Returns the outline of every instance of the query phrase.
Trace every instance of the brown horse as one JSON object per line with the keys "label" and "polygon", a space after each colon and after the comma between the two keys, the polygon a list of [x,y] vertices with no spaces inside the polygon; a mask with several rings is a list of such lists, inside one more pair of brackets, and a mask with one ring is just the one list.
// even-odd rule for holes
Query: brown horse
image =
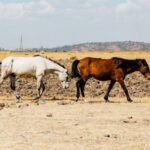
{"label": "brown horse", "polygon": [[96,58],[87,57],[80,60],[75,60],[72,64],[72,70],[71,74],[72,78],[77,77],[80,79],[76,82],[77,94],[76,92],[77,102],[80,96],[80,91],[83,97],[85,97],[84,92],[84,88],[87,80],[92,77],[99,80],[103,81],[110,80],[110,84],[107,91],[105,96],[104,97],[105,101],[107,102],[109,101],[108,98],[110,92],[116,82],[118,82],[121,86],[129,102],[132,102],[132,100],[129,95],[128,91],[124,82],[125,76],[133,72],[138,71],[142,73],[147,79],[150,79],[150,72],[149,67],[145,59],[139,59],[131,60],[115,57],[114,57],[110,59],[106,59]]}

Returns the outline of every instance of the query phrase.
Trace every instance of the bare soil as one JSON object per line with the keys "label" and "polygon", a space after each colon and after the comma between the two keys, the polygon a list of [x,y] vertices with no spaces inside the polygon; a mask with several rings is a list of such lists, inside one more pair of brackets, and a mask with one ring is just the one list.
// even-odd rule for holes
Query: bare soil
{"label": "bare soil", "polygon": [[0,110],[0,149],[7,150],[51,150],[77,150],[75,149],[84,150],[142,150],[149,150],[150,148],[150,107],[150,103],[118,103],[118,101],[124,101],[119,98],[113,98],[113,101],[117,101],[117,103],[109,103],[99,102],[99,100],[95,100],[89,99],[89,103],[85,103],[82,101],[77,102],[71,101],[48,101],[44,104],[37,105],[29,101],[19,104],[15,104],[11,101],[5,101],[5,107]]}

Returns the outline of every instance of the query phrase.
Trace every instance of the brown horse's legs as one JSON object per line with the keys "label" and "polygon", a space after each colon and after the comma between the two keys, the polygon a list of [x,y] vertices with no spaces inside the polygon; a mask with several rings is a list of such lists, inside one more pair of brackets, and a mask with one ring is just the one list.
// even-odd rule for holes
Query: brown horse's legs
{"label": "brown horse's legs", "polygon": [[111,91],[116,81],[112,80],[111,81],[109,85],[108,89],[104,97],[106,103],[107,102],[110,100],[108,98],[109,94]]}
{"label": "brown horse's legs", "polygon": [[80,81],[81,79],[77,81],[76,84],[77,91],[76,94],[76,99],[77,97],[76,101],[78,101],[80,96]]}
{"label": "brown horse's legs", "polygon": [[129,95],[128,91],[123,80],[122,80],[117,81],[119,82],[122,88],[123,89],[128,101],[131,102],[132,102],[132,100]]}
{"label": "brown horse's legs", "polygon": [[80,82],[80,88],[82,96],[83,97],[85,97],[84,90],[86,81],[85,83],[85,81],[81,79]]}
{"label": "brown horse's legs", "polygon": [[79,79],[76,84],[77,91],[76,95],[77,99],[76,101],[78,101],[80,96],[80,91],[81,93],[83,98],[84,96],[85,98],[84,89],[86,81],[82,80],[84,79]]}

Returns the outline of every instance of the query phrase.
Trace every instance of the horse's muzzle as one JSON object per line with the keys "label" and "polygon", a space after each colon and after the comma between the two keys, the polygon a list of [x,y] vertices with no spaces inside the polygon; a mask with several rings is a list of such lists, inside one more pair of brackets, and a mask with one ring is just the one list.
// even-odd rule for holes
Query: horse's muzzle
{"label": "horse's muzzle", "polygon": [[69,86],[68,82],[64,82],[66,83],[62,83],[63,89],[67,89]]}

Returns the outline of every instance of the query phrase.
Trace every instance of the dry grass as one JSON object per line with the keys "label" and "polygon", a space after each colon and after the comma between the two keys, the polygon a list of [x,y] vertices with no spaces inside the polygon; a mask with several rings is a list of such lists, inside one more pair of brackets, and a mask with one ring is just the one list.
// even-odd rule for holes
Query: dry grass
{"label": "dry grass", "polygon": [[103,52],[105,51],[99,52],[96,51],[92,52],[42,52],[44,51],[38,52],[20,52],[6,51],[8,52],[4,51],[0,51],[0,59],[2,59],[9,56],[31,56],[39,54],[40,55],[49,57],[57,60],[58,59],[73,59],[77,58],[79,59],[90,56],[91,57],[95,57],[106,58],[117,57],[121,57],[130,59],[141,58],[145,58],[149,63],[150,61],[150,51],[140,51],[128,52],[130,51],[126,52]]}

